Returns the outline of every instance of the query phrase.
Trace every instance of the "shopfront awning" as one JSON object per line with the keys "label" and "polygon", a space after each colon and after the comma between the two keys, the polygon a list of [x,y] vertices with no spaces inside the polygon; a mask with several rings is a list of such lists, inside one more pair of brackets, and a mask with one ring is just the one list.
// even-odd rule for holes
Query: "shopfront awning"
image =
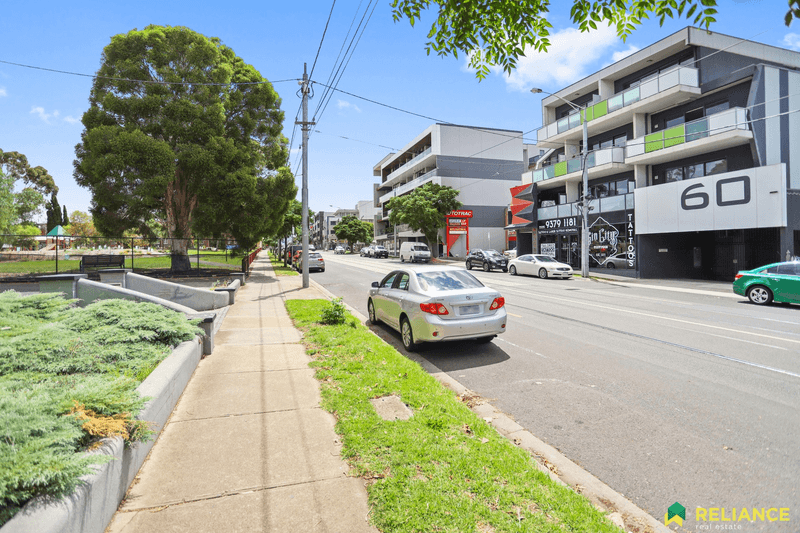
{"label": "shopfront awning", "polygon": [[535,227],[535,222],[528,222],[526,223],[522,223],[509,225],[504,228],[506,230],[513,230],[524,231]]}

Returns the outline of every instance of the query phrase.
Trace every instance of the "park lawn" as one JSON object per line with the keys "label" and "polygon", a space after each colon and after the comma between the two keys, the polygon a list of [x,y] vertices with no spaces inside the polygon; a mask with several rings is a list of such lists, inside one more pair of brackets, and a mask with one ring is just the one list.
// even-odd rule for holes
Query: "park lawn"
{"label": "park lawn", "polygon": [[277,276],[296,276],[300,274],[295,270],[289,266],[284,266],[282,261],[270,251],[269,256],[274,271]]}
{"label": "park lawn", "polygon": [[[56,260],[42,261],[6,261],[0,262],[0,273],[23,274],[56,273]],[[133,266],[137,269],[171,269],[171,258],[167,256],[156,257],[136,255],[133,261]],[[227,262],[224,256],[211,256],[205,257],[201,254],[200,261],[209,261],[217,264],[200,263],[200,269],[237,269],[241,267],[241,257],[237,258],[228,257]],[[59,259],[58,264],[58,273],[80,272],[80,260],[69,259],[71,260]],[[191,269],[197,269],[197,256],[190,256]],[[131,255],[125,255],[125,268],[131,268]]]}
{"label": "park lawn", "polygon": [[[12,273],[16,274],[39,273],[56,273],[56,263],[54,259],[49,261],[4,261],[0,262],[0,273]],[[58,272],[79,271],[80,267],[80,260],[65,260],[59,259],[58,264]]]}
{"label": "park lawn", "polygon": [[[528,452],[514,446],[418,365],[381,340],[348,313],[341,325],[325,325],[320,322],[323,310],[336,307],[327,300],[288,300],[286,305],[295,325],[304,332],[303,341],[314,360],[311,364],[321,385],[322,406],[337,417],[336,431],[342,436],[342,456],[352,468],[352,473],[366,480],[370,506],[370,521],[381,531],[394,533],[428,531],[499,532],[503,531],[620,533],[618,529],[584,497],[552,480],[535,465]],[[375,411],[369,399],[397,395],[414,413],[408,421],[384,421]]]}

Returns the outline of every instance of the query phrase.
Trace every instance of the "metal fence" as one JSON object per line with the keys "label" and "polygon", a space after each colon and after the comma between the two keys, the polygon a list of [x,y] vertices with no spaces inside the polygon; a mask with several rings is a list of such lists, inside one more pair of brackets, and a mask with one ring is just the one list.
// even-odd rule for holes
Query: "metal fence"
{"label": "metal fence", "polygon": [[191,275],[212,271],[247,271],[260,249],[250,250],[241,250],[235,241],[227,239],[203,238],[180,239],[154,238],[140,236],[106,237],[77,235],[39,236],[1,234],[0,239],[0,277],[23,277],[33,275],[84,272],[91,272],[101,268],[124,268],[136,271],[170,271],[173,263],[172,256],[185,251],[189,258],[189,271],[181,270]]}

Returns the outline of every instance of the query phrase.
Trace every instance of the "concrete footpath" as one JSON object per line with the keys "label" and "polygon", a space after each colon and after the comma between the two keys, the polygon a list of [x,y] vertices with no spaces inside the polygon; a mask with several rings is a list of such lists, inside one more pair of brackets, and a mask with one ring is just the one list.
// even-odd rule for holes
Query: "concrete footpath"
{"label": "concrete footpath", "polygon": [[299,531],[306,532],[378,532],[368,524],[367,494],[362,480],[346,476],[349,469],[340,456],[341,445],[334,430],[334,417],[320,408],[319,386],[308,364],[310,360],[284,307],[285,299],[325,297],[315,286],[303,290],[301,277],[275,277],[266,253],[254,261],[252,274],[231,306],[215,339],[215,351],[201,361],[172,415],[109,526],[106,533]]}

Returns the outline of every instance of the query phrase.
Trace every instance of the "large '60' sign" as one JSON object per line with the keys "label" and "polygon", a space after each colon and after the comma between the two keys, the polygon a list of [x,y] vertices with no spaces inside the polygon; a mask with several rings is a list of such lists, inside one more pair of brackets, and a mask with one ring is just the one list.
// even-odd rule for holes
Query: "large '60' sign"
{"label": "large '60' sign", "polygon": [[[715,201],[717,206],[722,207],[746,204],[750,202],[751,198],[751,192],[750,177],[746,175],[731,178],[723,179],[716,182],[715,193]],[[709,194],[697,189],[703,189],[706,185],[699,183],[686,188],[681,195],[681,208],[684,210],[695,210],[705,208],[709,206],[710,200]],[[741,188],[737,187],[728,187],[723,190],[723,186],[735,183],[741,183]],[[733,193],[737,194],[735,198],[725,199],[725,195],[730,195]]]}

